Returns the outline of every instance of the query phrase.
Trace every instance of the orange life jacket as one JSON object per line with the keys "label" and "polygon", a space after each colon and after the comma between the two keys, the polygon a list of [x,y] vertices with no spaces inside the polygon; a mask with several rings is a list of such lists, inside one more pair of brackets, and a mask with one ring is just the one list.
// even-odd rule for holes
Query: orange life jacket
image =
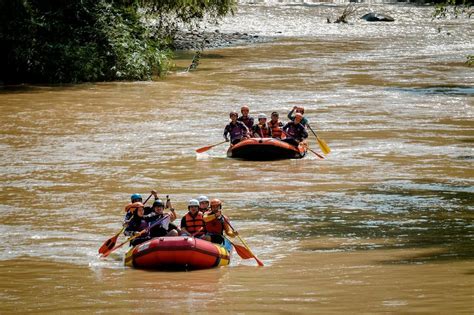
{"label": "orange life jacket", "polygon": [[[224,224],[224,220],[222,217],[221,220],[220,220],[216,218],[215,219],[210,221],[206,222],[206,230],[207,232],[216,234],[223,235],[224,229],[225,228]],[[212,212],[208,212],[208,214],[213,214]]]}
{"label": "orange life jacket", "polygon": [[[203,216],[202,212],[199,211],[194,218],[193,218],[188,211],[185,216],[186,225],[186,229],[189,233],[193,233],[198,232],[199,228],[206,226],[204,224]],[[202,229],[203,234],[204,233],[204,229]]]}
{"label": "orange life jacket", "polygon": [[282,134],[282,123],[279,121],[277,121],[274,125],[272,121],[269,121],[268,124],[269,126],[272,130],[272,137],[277,138],[281,138]]}
{"label": "orange life jacket", "polygon": [[263,126],[258,124],[254,125],[252,129],[252,133],[255,137],[260,138],[258,137],[267,138],[271,136],[271,128],[265,123]]}

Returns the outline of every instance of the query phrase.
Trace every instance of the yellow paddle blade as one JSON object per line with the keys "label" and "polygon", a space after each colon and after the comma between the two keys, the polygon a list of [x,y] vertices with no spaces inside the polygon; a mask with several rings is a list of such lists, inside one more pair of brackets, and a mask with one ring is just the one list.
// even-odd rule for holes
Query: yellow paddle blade
{"label": "yellow paddle blade", "polygon": [[323,140],[318,137],[317,136],[317,140],[320,147],[324,154],[329,154],[331,151],[329,147],[324,140]]}

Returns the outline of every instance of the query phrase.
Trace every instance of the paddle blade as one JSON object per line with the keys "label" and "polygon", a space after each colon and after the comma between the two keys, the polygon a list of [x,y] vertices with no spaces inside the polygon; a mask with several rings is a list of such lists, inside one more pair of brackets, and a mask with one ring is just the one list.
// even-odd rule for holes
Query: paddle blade
{"label": "paddle blade", "polygon": [[202,153],[207,151],[213,147],[213,145],[211,145],[209,146],[201,147],[201,148],[194,150],[198,153]]}
{"label": "paddle blade", "polygon": [[214,147],[227,142],[228,141],[223,141],[221,142],[216,144],[203,147],[196,150],[195,150],[197,153],[201,153],[205,152]]}
{"label": "paddle blade", "polygon": [[249,259],[254,258],[253,254],[249,251],[243,246],[236,244],[232,244],[234,247],[238,255],[243,259]]}
{"label": "paddle blade", "polygon": [[112,252],[119,248],[120,248],[130,240],[132,239],[130,238],[126,241],[122,242],[122,243],[107,250],[103,253],[101,253],[101,258],[105,258],[109,256]]}
{"label": "paddle blade", "polygon": [[111,250],[115,245],[117,241],[119,235],[118,234],[113,237],[109,239],[105,242],[104,243],[99,249],[99,254],[103,254],[106,252]]}
{"label": "paddle blade", "polygon": [[326,142],[318,137],[317,140],[320,147],[324,154],[329,154],[331,151],[329,147]]}
{"label": "paddle blade", "polygon": [[103,254],[106,252],[110,251],[115,245],[120,234],[124,231],[125,227],[121,227],[123,228],[115,235],[106,241],[99,249],[99,254]]}
{"label": "paddle blade", "polygon": [[254,258],[259,266],[264,266],[263,262],[254,255],[253,253],[243,246],[236,244],[232,243],[238,255],[243,259],[249,259]]}

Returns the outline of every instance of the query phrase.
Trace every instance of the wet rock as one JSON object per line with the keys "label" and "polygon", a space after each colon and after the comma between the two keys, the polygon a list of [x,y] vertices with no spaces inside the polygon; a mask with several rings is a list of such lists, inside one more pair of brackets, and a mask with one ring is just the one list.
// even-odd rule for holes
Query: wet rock
{"label": "wet rock", "polygon": [[371,12],[362,16],[361,19],[363,19],[369,22],[376,22],[380,21],[385,22],[393,22],[394,20],[395,19],[390,16],[373,12]]}

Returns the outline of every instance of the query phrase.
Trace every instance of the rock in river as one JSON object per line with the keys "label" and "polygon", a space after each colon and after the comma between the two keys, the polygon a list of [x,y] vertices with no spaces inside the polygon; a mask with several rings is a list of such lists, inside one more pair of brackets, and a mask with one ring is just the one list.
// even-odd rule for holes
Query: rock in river
{"label": "rock in river", "polygon": [[373,12],[371,12],[362,16],[361,19],[363,19],[370,22],[378,21],[389,22],[393,22],[394,20],[395,19],[390,16],[381,14]]}

